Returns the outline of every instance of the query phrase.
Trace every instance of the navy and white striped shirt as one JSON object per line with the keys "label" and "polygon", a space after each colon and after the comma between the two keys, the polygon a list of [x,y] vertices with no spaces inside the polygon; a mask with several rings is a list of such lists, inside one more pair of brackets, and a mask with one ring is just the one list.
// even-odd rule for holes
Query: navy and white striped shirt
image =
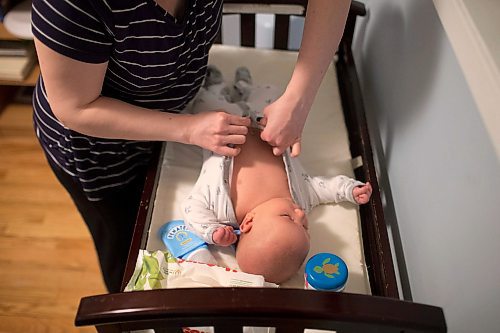
{"label": "navy and white striped shirt", "polygon": [[[32,30],[36,38],[55,51],[71,58],[88,63],[102,63],[108,61],[108,66],[103,85],[101,95],[118,99],[142,107],[173,112],[181,111],[198,91],[205,75],[209,49],[219,29],[222,9],[222,0],[203,1],[199,0],[186,0],[184,19],[178,21],[152,0],[33,0],[32,15]],[[99,200],[114,190],[134,179],[136,168],[147,163],[151,153],[151,143],[143,141],[113,140],[91,137],[74,131],[61,124],[53,114],[47,99],[42,76],[40,77],[33,96],[34,124],[38,138],[51,161],[80,182],[89,200]]]}

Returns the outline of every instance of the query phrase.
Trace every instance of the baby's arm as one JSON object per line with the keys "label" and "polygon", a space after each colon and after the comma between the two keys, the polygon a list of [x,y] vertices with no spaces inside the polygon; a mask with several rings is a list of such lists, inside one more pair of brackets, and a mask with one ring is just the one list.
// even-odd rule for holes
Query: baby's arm
{"label": "baby's arm", "polygon": [[347,201],[356,204],[362,204],[368,202],[371,192],[371,185],[363,183],[354,179],[342,175],[334,177],[313,177],[306,175],[306,179],[312,187],[313,191],[316,196],[317,204],[330,203],[334,202],[337,203]]}
{"label": "baby's arm", "polygon": [[[233,231],[233,227],[230,226],[230,221],[222,221],[218,220],[213,210],[209,209],[207,203],[203,200],[198,199],[192,195],[185,200],[184,200],[181,206],[184,217],[184,221],[187,227],[209,244],[214,244],[222,246],[228,246],[236,242],[237,238]],[[230,229],[231,235],[228,235]]]}

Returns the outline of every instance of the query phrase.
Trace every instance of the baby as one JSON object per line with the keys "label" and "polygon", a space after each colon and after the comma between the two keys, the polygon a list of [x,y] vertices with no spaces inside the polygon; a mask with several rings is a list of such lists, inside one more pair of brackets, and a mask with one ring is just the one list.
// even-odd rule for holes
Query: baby
{"label": "baby", "polygon": [[[248,273],[263,275],[267,282],[281,283],[287,280],[299,269],[309,250],[308,221],[306,215],[312,208],[320,204],[347,201],[357,204],[368,203],[372,190],[370,183],[365,184],[345,176],[328,177],[312,177],[305,172],[297,158],[292,158],[288,150],[281,156],[275,156],[270,145],[260,139],[260,129],[251,127],[239,155],[233,158],[218,155],[208,151],[204,151],[203,165],[198,179],[191,193],[182,203],[185,225],[208,243],[223,246],[228,246],[237,242],[238,238],[234,231],[239,229],[241,233],[236,250],[236,259],[241,270]],[[227,85],[210,91],[210,84],[201,92],[195,103],[196,107],[207,110],[220,109],[231,109],[234,105],[231,95],[247,96],[237,102],[243,106],[239,112],[250,112],[253,121],[261,116],[253,114],[258,104],[260,110],[279,96],[278,92],[269,86],[252,86],[248,72],[245,88],[249,90],[241,94],[231,92],[217,102],[215,107],[204,102],[214,99],[211,95],[235,88]],[[269,96],[272,91],[276,92],[273,98]],[[210,74],[217,70],[211,67]],[[257,100],[254,96],[259,96],[260,104]],[[250,105],[242,105],[250,100]],[[224,103],[232,104],[225,108]]]}

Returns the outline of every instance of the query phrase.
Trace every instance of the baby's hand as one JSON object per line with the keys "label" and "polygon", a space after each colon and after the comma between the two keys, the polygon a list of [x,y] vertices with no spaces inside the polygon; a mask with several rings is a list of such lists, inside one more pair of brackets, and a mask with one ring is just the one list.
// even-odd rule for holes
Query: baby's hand
{"label": "baby's hand", "polygon": [[358,204],[364,204],[368,202],[370,198],[372,193],[372,189],[371,185],[368,181],[366,184],[362,186],[358,186],[353,189],[353,193],[352,193],[355,200]]}
{"label": "baby's hand", "polygon": [[236,242],[237,241],[237,237],[234,233],[234,229],[230,226],[226,226],[224,227],[220,227],[214,231],[214,232],[212,236],[213,242],[217,245],[224,246],[228,246]]}

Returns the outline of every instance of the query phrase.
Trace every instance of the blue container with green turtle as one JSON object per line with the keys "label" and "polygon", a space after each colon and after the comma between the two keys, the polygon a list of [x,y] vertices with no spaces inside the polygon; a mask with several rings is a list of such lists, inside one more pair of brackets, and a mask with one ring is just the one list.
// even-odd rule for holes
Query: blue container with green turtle
{"label": "blue container with green turtle", "polygon": [[344,261],[339,257],[330,253],[318,253],[309,259],[305,268],[305,289],[340,292],[344,290],[348,277],[348,270]]}

